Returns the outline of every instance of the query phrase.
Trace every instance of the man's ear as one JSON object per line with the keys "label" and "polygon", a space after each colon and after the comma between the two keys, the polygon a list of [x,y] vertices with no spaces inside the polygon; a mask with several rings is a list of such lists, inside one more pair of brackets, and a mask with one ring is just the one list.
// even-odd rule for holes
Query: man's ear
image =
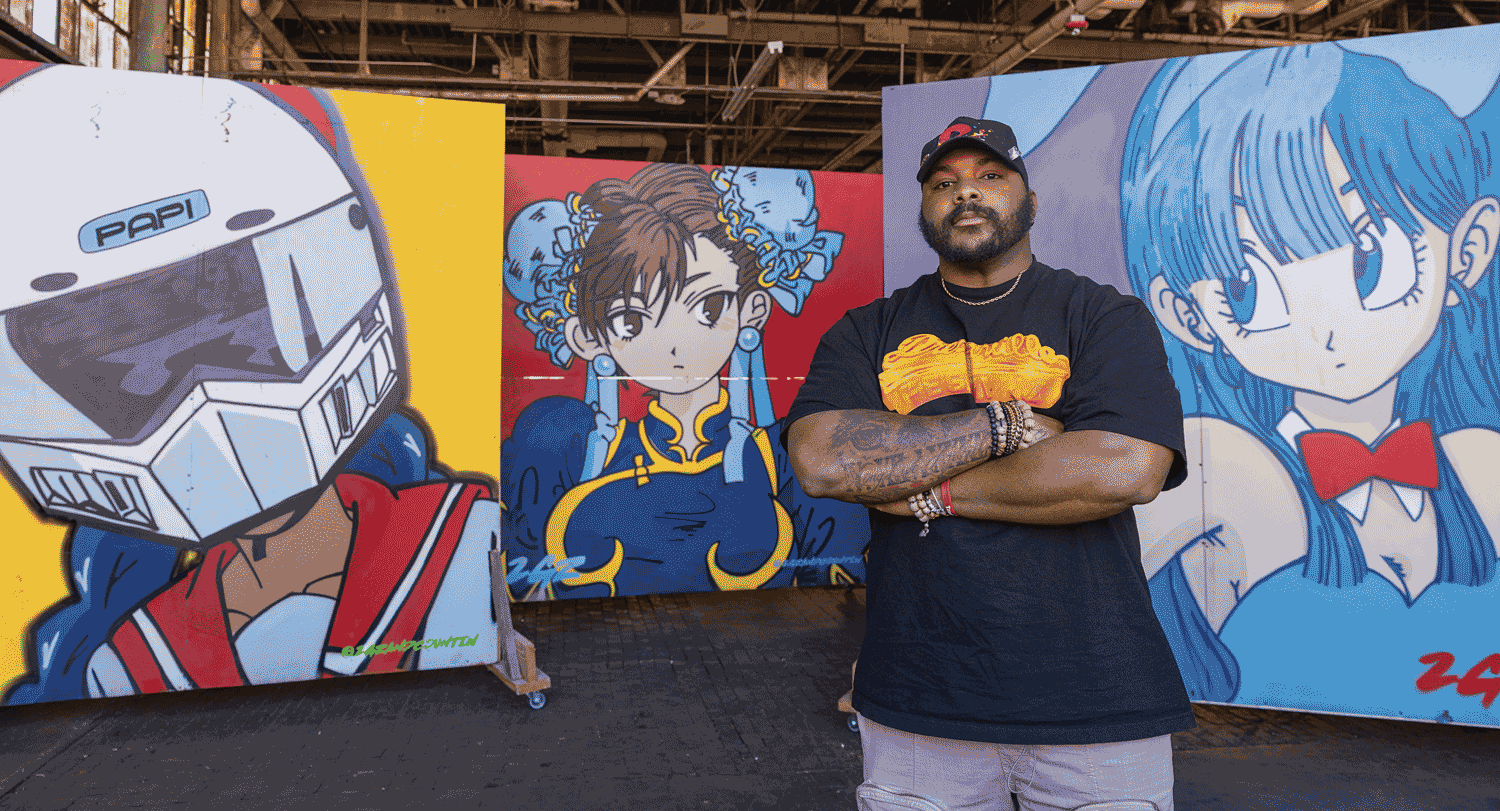
{"label": "man's ear", "polygon": [[590,362],[596,357],[607,352],[607,348],[602,340],[591,339],[587,336],[582,326],[581,321],[578,316],[569,316],[564,325],[564,336],[567,344],[572,351],[586,362]]}
{"label": "man's ear", "polygon": [[[1474,202],[1460,219],[1452,233],[1450,240],[1449,273],[1454,285],[1461,284],[1472,289],[1483,275],[1496,255],[1497,241],[1500,237],[1500,202],[1495,197],[1485,196]],[[1450,306],[1457,305],[1460,300],[1457,294],[1450,289],[1444,302]]]}
{"label": "man's ear", "polygon": [[1161,274],[1151,278],[1148,288],[1147,303],[1156,319],[1170,332],[1188,346],[1203,352],[1212,352],[1217,338],[1213,331],[1201,318],[1198,310],[1191,301],[1175,293]]}
{"label": "man's ear", "polygon": [[759,330],[764,328],[772,312],[772,298],[766,290],[755,290],[747,295],[744,303],[740,308],[740,322],[742,326],[748,326]]}

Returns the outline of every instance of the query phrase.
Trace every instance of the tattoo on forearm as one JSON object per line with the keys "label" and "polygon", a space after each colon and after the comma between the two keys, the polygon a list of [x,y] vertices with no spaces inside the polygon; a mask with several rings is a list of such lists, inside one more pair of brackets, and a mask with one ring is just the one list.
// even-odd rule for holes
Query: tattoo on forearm
{"label": "tattoo on forearm", "polygon": [[834,428],[830,450],[842,459],[840,469],[852,499],[864,503],[882,503],[892,501],[932,486],[987,459],[990,447],[988,416],[980,412],[970,412],[931,418],[902,416],[872,412],[845,415]]}

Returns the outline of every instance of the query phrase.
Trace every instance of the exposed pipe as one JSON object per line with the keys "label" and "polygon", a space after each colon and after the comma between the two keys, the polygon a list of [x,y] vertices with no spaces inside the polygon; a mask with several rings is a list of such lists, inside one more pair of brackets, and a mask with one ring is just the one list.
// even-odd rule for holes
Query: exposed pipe
{"label": "exposed pipe", "polygon": [[1101,5],[1106,0],[1084,0],[1076,5],[1059,11],[1005,51],[1000,56],[973,72],[972,76],[996,75],[1003,74],[1037,51],[1062,33],[1072,14],[1086,14]]}
{"label": "exposed pipe", "polygon": [[209,49],[209,62],[206,73],[211,76],[224,78],[230,76],[230,54],[233,19],[232,9],[233,5],[230,0],[210,0]]}
{"label": "exposed pipe", "polygon": [[1452,0],[1451,4],[1454,9],[1459,15],[1468,25],[1473,26],[1483,25],[1483,23],[1477,16],[1473,14],[1461,0]]}
{"label": "exposed pipe", "polygon": [[[635,93],[571,92],[567,90],[613,90],[619,88],[638,89],[639,85],[602,82],[572,81],[519,81],[457,76],[418,76],[397,74],[362,76],[356,73],[317,71],[246,70],[236,72],[242,77],[251,79],[259,77],[296,80],[303,85],[335,87],[354,86],[377,92],[404,93],[390,86],[411,86],[426,88],[441,84],[472,95],[451,97],[491,101],[541,101],[557,100],[573,102],[628,103],[638,100]],[[760,88],[756,95],[776,100],[872,105],[882,104],[881,94],[877,91],[827,91]],[[657,89],[674,92],[697,93],[721,97],[729,90],[718,85],[667,86],[658,84]],[[513,86],[557,88],[555,93],[502,89]],[[471,91],[461,91],[456,88],[475,88]]]}
{"label": "exposed pipe", "polygon": [[[484,34],[481,38],[498,61],[502,63],[507,61],[508,57],[500,48],[492,35],[488,34]],[[464,0],[451,0],[458,8],[467,8],[468,6]]]}
{"label": "exposed pipe", "polygon": [[[548,94],[494,90],[445,90],[418,88],[383,88],[366,88],[371,92],[422,97],[508,103],[531,102],[542,102],[544,108],[560,101],[565,111],[567,102],[592,103],[631,102],[632,96],[617,94]],[[562,127],[561,123],[571,119],[546,117],[553,123],[547,127]],[[694,127],[702,126],[694,123]]]}
{"label": "exposed pipe", "polygon": [[[841,15],[760,11],[753,14],[738,10],[730,10],[725,13],[730,19],[770,23],[785,23],[821,25],[862,23],[872,18],[860,17],[858,9],[850,15]],[[912,30],[935,30],[991,33],[997,31],[1004,33],[1014,28],[1003,24],[975,23],[929,18],[900,20]]]}
{"label": "exposed pipe", "polygon": [[[565,80],[569,78],[570,58],[570,37],[562,35],[536,34],[535,39],[538,58],[538,77],[544,80]],[[554,122],[543,125],[544,154],[555,157],[566,157],[567,128],[565,124]],[[541,101],[541,113],[544,118],[566,119],[568,101],[558,96],[552,96]]]}
{"label": "exposed pipe", "polygon": [[[691,122],[673,122],[638,120],[584,118],[572,118],[565,123],[590,126],[599,125],[621,127],[641,127],[657,129],[680,129],[691,130],[707,137],[703,124]],[[796,133],[823,134],[849,136],[865,134],[868,130],[863,127],[786,127],[784,131]],[[543,119],[536,117],[507,115],[507,124],[516,123],[542,123]]]}
{"label": "exposed pipe", "polygon": [[171,33],[168,23],[168,5],[166,0],[138,0],[133,11],[134,21],[135,47],[131,56],[131,70],[163,73],[167,71],[167,54],[170,49]]}
{"label": "exposed pipe", "polygon": [[646,81],[635,94],[632,100],[639,101],[647,94],[652,87],[656,85],[682,61],[693,47],[693,43],[686,43],[675,54],[664,62]]}
{"label": "exposed pipe", "polygon": [[359,65],[358,72],[369,76],[370,72],[368,54],[369,0],[361,0],[361,11],[359,25]]}

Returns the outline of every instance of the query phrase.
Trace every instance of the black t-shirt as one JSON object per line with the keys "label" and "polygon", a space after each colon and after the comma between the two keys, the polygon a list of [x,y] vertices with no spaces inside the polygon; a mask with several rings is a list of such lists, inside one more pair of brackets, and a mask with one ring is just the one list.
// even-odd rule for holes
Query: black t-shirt
{"label": "black t-shirt", "polygon": [[[864,716],[895,729],[944,738],[1018,744],[1077,744],[1136,740],[1194,727],[1190,703],[1166,639],[1152,609],[1132,510],[1107,518],[1074,525],[1048,526],[947,517],[934,520],[925,538],[916,519],[872,511],[867,573],[867,627],[854,685],[854,705]],[[980,307],[956,301],[940,287],[937,274],[928,274],[894,295],[850,311],[825,334],[785,422],[827,410],[870,409],[926,416],[973,409],[992,399],[1026,399],[1036,412],[1059,419],[1067,430],[1104,430],[1152,442],[1175,451],[1166,489],[1186,479],[1181,405],[1154,321],[1140,300],[1075,274],[1033,262],[1007,298]],[[1008,281],[992,289],[948,288],[970,302],[988,299],[1011,287]]]}

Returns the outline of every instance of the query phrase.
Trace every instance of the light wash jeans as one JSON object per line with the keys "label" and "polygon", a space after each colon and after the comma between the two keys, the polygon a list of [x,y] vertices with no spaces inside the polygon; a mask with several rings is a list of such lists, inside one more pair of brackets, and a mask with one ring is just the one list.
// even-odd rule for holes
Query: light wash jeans
{"label": "light wash jeans", "polygon": [[1016,794],[1022,811],[1174,811],[1171,735],[1127,742],[1074,745],[1008,745],[937,738],[898,731],[860,716],[858,720],[863,750],[865,782],[857,789],[858,811],[1012,811],[1012,794]]}

